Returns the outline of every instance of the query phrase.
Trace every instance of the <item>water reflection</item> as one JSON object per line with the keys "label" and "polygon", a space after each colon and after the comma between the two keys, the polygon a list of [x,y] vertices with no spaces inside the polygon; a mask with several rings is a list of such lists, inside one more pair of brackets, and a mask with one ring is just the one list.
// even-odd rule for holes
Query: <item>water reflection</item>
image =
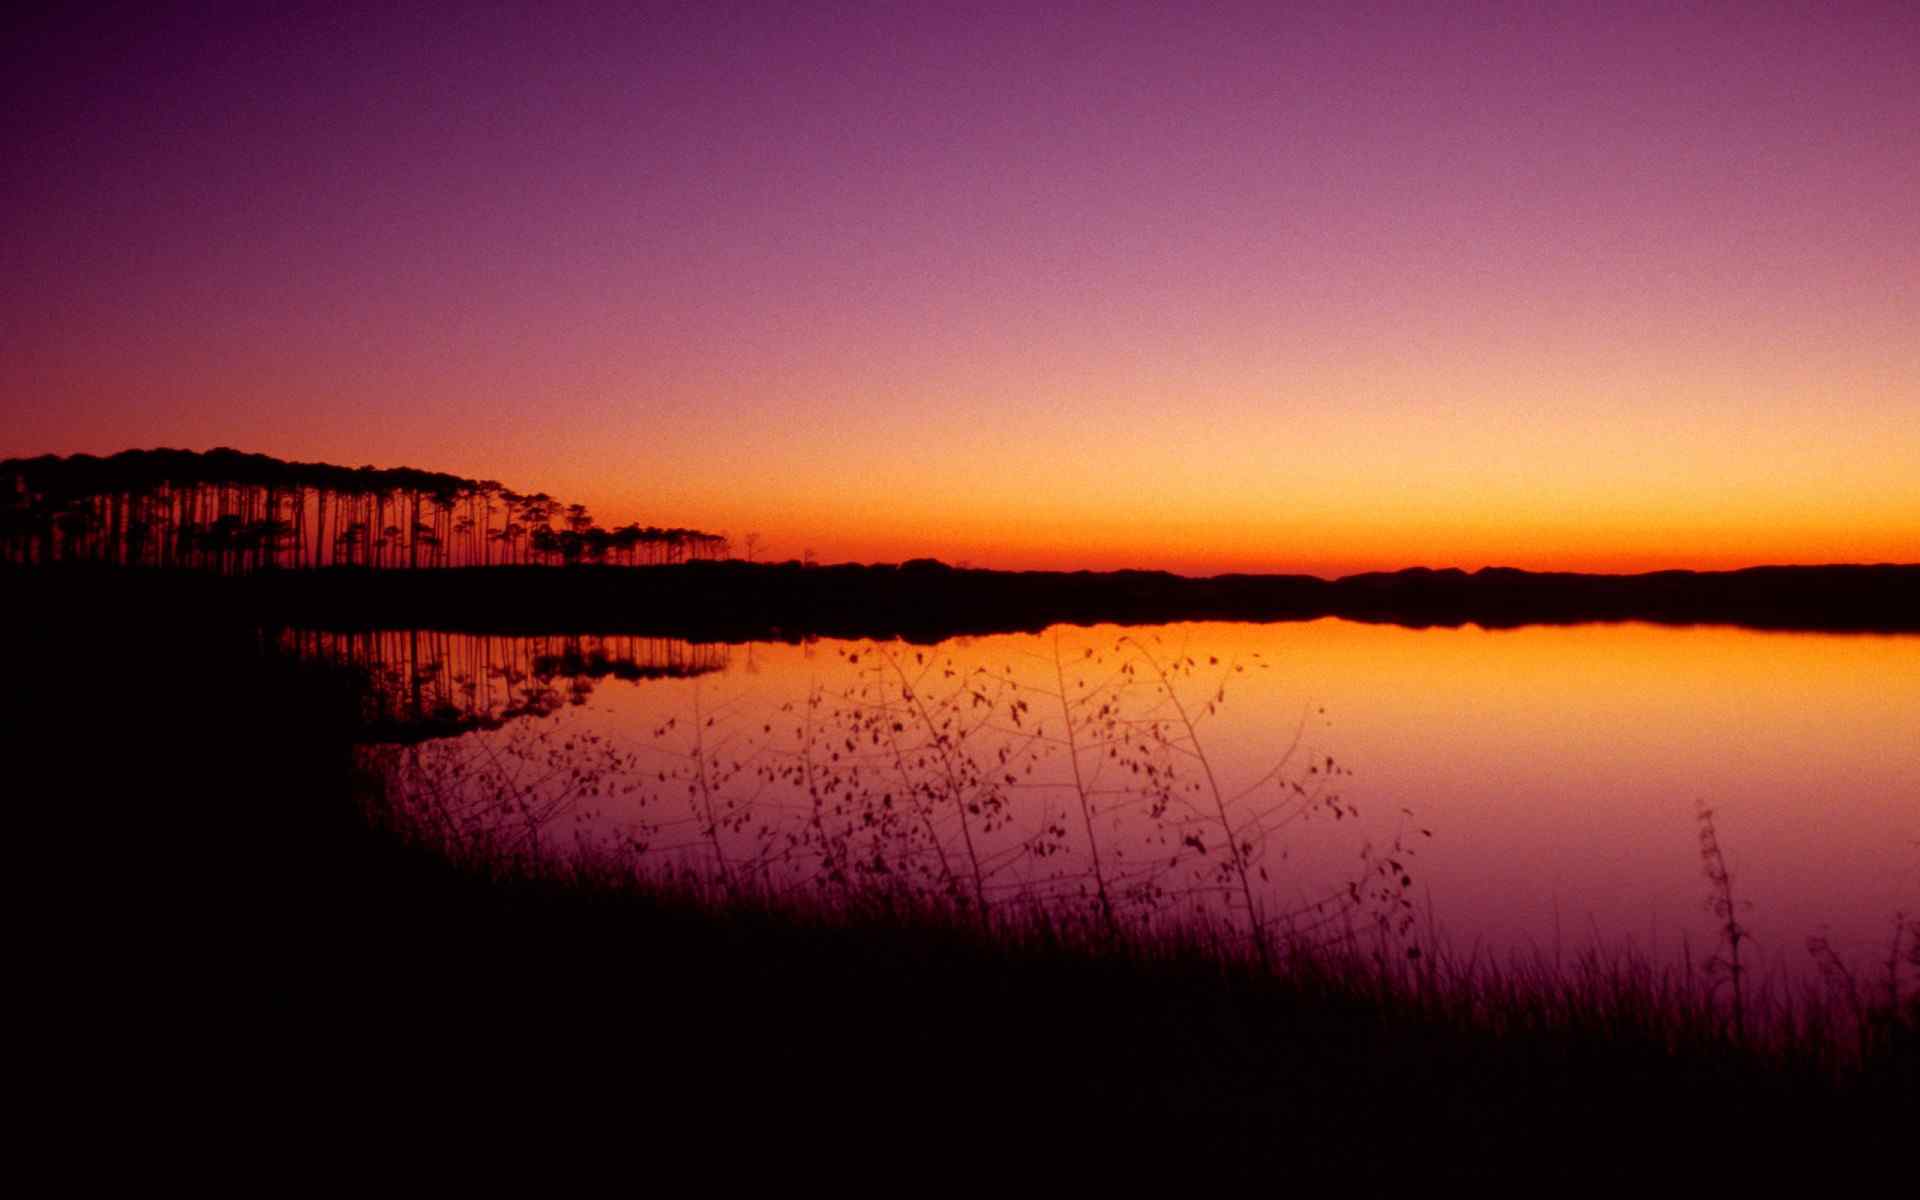
{"label": "water reflection", "polygon": [[364,672],[369,685],[362,692],[364,735],[370,742],[410,742],[496,728],[512,718],[550,715],[565,705],[585,705],[597,682],[609,678],[625,681],[686,678],[727,669],[730,657],[727,646],[628,635],[511,637],[418,630],[355,631],[287,630],[277,635],[282,650]]}
{"label": "water reflection", "polygon": [[[1699,803],[1712,806],[1759,970],[1806,970],[1809,938],[1862,963],[1884,953],[1891,917],[1920,903],[1920,640],[1627,625],[1417,630],[1328,620],[1287,625],[1199,624],[986,636],[924,648],[856,640],[736,648],[720,668],[600,691],[554,715],[427,748],[386,751],[382,766],[416,782],[457,777],[471,812],[442,814],[538,838],[615,845],[733,875],[840,888],[904,876],[990,906],[1032,896],[1145,910],[1174,898],[1237,922],[1355,920],[1363,930],[1410,898],[1421,927],[1498,957],[1625,942],[1667,960],[1706,959],[1717,942],[1695,831]],[[1164,689],[1126,638],[1181,669]]]}

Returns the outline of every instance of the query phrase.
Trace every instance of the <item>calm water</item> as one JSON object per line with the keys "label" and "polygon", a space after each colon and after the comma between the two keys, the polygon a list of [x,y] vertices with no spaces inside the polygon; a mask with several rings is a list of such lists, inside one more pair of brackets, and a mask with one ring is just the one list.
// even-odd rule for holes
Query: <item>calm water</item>
{"label": "calm water", "polygon": [[1883,955],[1895,912],[1920,910],[1920,637],[1815,635],[1633,625],[1420,630],[1329,621],[1271,625],[1200,623],[1141,629],[1063,627],[1040,634],[956,639],[932,648],[873,642],[699,646],[655,639],[511,639],[399,633],[357,638],[302,634],[306,651],[379,663],[387,673],[385,728],[397,743],[367,751],[452,818],[527,830],[544,841],[643,844],[653,857],[799,882],[885,871],[1004,903],[1039,894],[1090,904],[1093,851],[1115,903],[1205,905],[1236,917],[1247,909],[1223,829],[1237,830],[1262,917],[1312,920],[1315,902],[1365,889],[1337,918],[1368,929],[1385,912],[1497,956],[1624,944],[1668,958],[1711,953],[1717,938],[1700,862],[1698,805],[1709,804],[1758,955],[1770,969],[1808,971],[1807,938],[1822,935],[1857,964]]}

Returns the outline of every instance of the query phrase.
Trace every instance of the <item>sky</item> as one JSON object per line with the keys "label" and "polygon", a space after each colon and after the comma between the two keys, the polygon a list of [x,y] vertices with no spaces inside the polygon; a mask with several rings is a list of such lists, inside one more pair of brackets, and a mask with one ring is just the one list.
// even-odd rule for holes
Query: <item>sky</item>
{"label": "sky", "polygon": [[691,4],[66,6],[0,35],[0,456],[225,445],[290,458],[450,471],[587,503],[599,518],[760,535],[764,556],[889,562],[925,555],[984,566],[1336,573],[1417,565],[1621,571],[1783,562],[1920,560],[1920,4],[1091,4]]}

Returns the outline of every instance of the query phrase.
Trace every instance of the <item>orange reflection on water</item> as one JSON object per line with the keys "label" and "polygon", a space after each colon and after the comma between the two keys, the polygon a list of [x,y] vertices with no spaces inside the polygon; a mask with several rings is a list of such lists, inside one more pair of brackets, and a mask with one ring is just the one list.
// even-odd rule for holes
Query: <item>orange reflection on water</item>
{"label": "orange reflection on water", "polygon": [[[955,639],[935,648],[839,641],[733,647],[724,670],[700,677],[602,685],[584,707],[559,717],[645,755],[659,752],[661,725],[703,714],[706,742],[732,756],[757,754],[787,735],[810,688],[844,696],[881,650],[906,664],[919,655],[963,674],[975,669],[1051,689],[1057,644],[1074,691],[1089,648],[1120,662],[1119,640],[1135,639],[1161,661],[1191,658],[1196,666],[1181,692],[1200,705],[1224,685],[1225,701],[1200,724],[1200,746],[1229,791],[1261,778],[1301,730],[1300,766],[1328,754],[1354,773],[1340,782],[1360,821],[1311,820],[1289,828],[1267,855],[1278,909],[1348,875],[1361,845],[1414,834],[1412,868],[1423,919],[1457,943],[1502,953],[1627,942],[1662,955],[1705,957],[1716,940],[1698,855],[1696,803],[1710,804],[1760,958],[1794,971],[1806,968],[1805,938],[1819,933],[1861,960],[1883,948],[1893,914],[1920,906],[1920,638],[1766,633],[1730,628],[1635,625],[1420,630],[1330,620],[1272,625],[1197,623],[1141,629],[1060,627],[1047,633]],[[1043,761],[1029,798],[1065,784],[1065,759]],[[1030,720],[1060,724],[1038,691]]]}

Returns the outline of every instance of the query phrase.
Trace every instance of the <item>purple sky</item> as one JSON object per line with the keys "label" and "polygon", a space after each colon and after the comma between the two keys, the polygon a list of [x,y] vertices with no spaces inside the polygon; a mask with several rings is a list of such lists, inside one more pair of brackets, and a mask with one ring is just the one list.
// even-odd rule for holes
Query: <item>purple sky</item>
{"label": "purple sky", "polygon": [[1106,5],[540,5],[515,12],[327,4],[66,11],[6,35],[0,318],[0,455],[224,444],[294,457],[454,470],[586,500],[606,517],[764,533],[775,554],[888,559],[926,553],[995,564],[1335,570],[1425,562],[1623,567],[1920,555],[1920,5]]}

